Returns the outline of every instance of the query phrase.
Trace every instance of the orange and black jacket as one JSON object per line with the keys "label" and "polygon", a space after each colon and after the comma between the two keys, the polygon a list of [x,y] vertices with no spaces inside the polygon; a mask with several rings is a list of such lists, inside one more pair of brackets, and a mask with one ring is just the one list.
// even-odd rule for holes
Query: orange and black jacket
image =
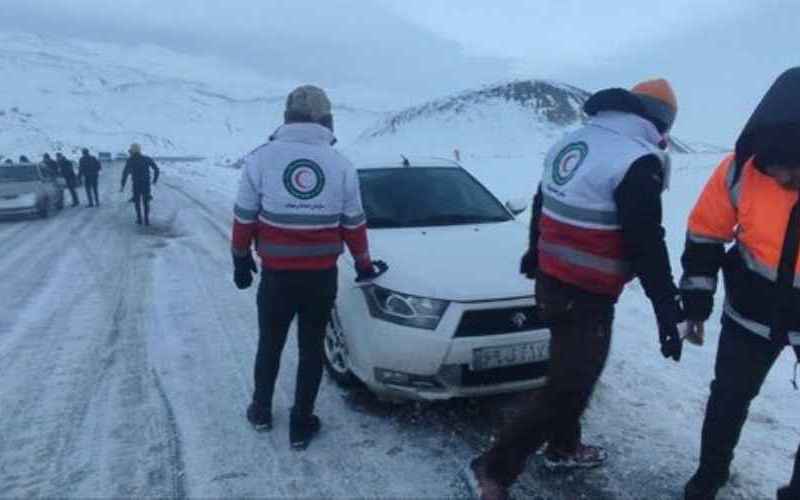
{"label": "orange and black jacket", "polygon": [[722,268],[725,282],[724,315],[749,331],[778,343],[800,345],[800,192],[785,188],[764,172],[764,165],[800,165],[800,67],[784,74],[771,88],[751,118],[737,144],[736,153],[723,160],[708,182],[690,216],[686,245],[682,260],[685,273],[680,284],[682,298],[688,319],[704,322],[711,314],[718,272]]}

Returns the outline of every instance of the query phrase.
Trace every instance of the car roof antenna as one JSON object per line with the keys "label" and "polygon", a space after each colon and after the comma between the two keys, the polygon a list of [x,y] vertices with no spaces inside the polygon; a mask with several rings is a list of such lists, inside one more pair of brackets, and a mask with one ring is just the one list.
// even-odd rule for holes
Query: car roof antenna
{"label": "car roof antenna", "polygon": [[408,158],[401,154],[401,158],[403,159],[402,164],[405,167],[410,167],[411,165],[408,159]]}

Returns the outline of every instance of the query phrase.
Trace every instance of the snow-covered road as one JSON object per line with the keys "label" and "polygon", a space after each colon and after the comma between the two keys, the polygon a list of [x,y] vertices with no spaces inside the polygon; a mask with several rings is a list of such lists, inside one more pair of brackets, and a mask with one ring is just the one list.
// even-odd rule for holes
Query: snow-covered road
{"label": "snow-covered road", "polygon": [[[254,288],[240,293],[232,284],[228,237],[236,173],[206,164],[167,166],[155,196],[152,227],[135,226],[132,207],[116,189],[119,170],[104,172],[100,209],[67,209],[48,220],[0,221],[0,497],[109,497],[113,496],[415,498],[459,497],[465,494],[457,474],[470,457],[489,442],[491,432],[510,411],[514,398],[398,406],[379,403],[361,391],[343,391],[326,378],[317,404],[324,431],[305,453],[288,449],[288,412],[293,394],[297,352],[292,339],[287,346],[274,405],[275,430],[257,435],[243,418],[252,388],[251,371],[257,336]],[[682,365],[673,366],[659,357],[653,320],[640,292],[634,285],[620,305],[614,350],[587,421],[586,437],[610,447],[611,463],[599,471],[553,476],[532,465],[514,491],[519,497],[550,499],[676,499],[695,465],[703,407],[712,370],[718,325],[709,323],[710,344],[703,349],[688,349]],[[777,486],[788,479],[792,453],[798,440],[797,395],[788,388],[792,360],[786,353],[753,408],[737,458],[732,486],[720,498],[737,499],[769,498]],[[685,211],[670,215],[677,227]]]}

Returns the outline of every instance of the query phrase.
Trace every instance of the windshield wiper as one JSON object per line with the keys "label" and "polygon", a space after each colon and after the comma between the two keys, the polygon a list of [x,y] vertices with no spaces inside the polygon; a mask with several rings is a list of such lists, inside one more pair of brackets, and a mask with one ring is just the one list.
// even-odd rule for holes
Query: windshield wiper
{"label": "windshield wiper", "polygon": [[402,221],[395,219],[387,217],[367,217],[367,223],[369,228],[395,228],[404,227],[408,225]]}
{"label": "windshield wiper", "polygon": [[474,224],[500,222],[505,222],[511,219],[504,216],[492,216],[473,214],[438,214],[422,218],[410,220],[409,224],[414,225],[445,225]]}

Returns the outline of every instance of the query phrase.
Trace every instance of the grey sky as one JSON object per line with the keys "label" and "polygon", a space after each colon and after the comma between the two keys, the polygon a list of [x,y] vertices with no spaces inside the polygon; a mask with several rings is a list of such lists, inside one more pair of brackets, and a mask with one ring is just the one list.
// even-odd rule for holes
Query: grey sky
{"label": "grey sky", "polygon": [[400,105],[516,76],[557,79],[592,90],[608,86],[628,86],[645,77],[664,76],[672,80],[681,103],[676,133],[686,138],[730,144],[767,86],[784,68],[800,64],[800,43],[796,33],[800,20],[800,2],[793,0],[652,0],[645,5],[638,1],[592,2],[585,0],[493,0],[332,0],[303,2],[298,0],[1,0],[0,28],[124,43],[148,42],[181,51],[219,56],[275,77],[317,82],[326,85],[360,84],[398,95]]}

